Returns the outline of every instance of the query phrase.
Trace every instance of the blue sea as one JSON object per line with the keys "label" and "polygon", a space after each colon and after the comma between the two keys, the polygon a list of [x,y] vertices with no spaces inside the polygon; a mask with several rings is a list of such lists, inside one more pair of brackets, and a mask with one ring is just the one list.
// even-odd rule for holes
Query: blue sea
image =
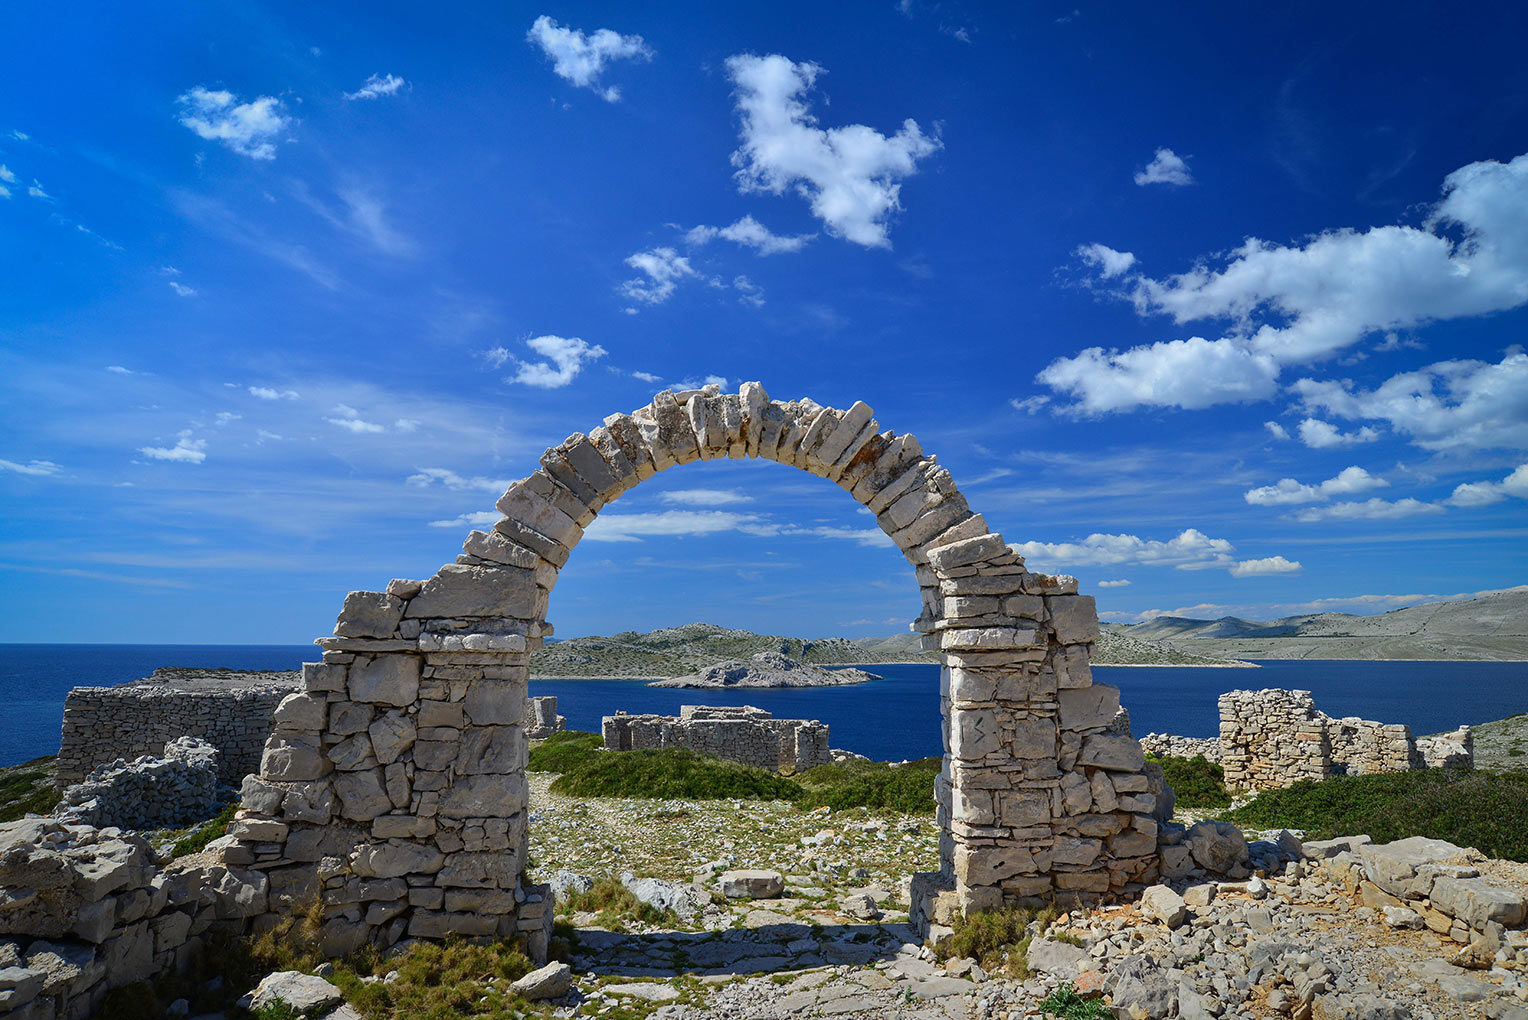
{"label": "blue sea", "polygon": [[[1410,725],[1415,734],[1428,734],[1528,711],[1528,662],[1265,661],[1259,670],[1168,667],[1094,667],[1097,680],[1119,686],[1136,735],[1154,731],[1209,738],[1218,735],[1217,696],[1229,689],[1277,687],[1312,690],[1318,708],[1335,717],[1352,716]],[[676,713],[681,704],[756,705],[781,717],[818,719],[830,725],[832,745],[887,761],[940,754],[937,666],[888,665],[869,667],[884,678],[864,684],[837,688],[718,691],[649,688],[639,681],[564,680],[531,682],[532,695],[556,695],[571,728],[599,731],[601,717],[614,711]],[[161,666],[228,667],[238,669],[293,669],[318,657],[314,646],[10,645],[0,646],[0,766],[57,752],[64,698],[72,686],[104,686],[133,681]]]}

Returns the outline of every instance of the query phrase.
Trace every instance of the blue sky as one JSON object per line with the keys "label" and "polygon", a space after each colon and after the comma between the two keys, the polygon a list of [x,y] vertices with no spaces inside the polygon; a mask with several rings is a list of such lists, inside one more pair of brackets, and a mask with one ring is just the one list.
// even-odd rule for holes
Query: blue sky
{"label": "blue sky", "polygon": [[[761,380],[774,397],[872,405],[882,426],[916,434],[1034,568],[1076,574],[1110,620],[1168,612],[1266,617],[1325,608],[1365,612],[1528,582],[1528,70],[1519,49],[1528,27],[1518,5],[1278,5],[1277,10],[1062,3],[994,6],[907,1],[836,5],[484,5],[480,8],[288,4],[12,10],[0,50],[0,411],[0,641],[293,642],[328,632],[344,592],[431,574],[545,447],[688,382]],[[778,633],[868,635],[899,631],[919,610],[911,571],[853,502],[832,484],[771,463],[707,463],[665,472],[608,509],[564,571],[549,614],[563,636],[706,620]]]}

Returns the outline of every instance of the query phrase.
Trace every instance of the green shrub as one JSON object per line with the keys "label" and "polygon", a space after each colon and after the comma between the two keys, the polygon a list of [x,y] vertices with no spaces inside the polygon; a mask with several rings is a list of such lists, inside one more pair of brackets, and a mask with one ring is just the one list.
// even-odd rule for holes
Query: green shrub
{"label": "green shrub", "polygon": [[573,730],[555,733],[529,752],[527,771],[566,773],[588,764],[597,758],[603,745],[603,737],[599,734]]}
{"label": "green shrub", "polygon": [[1042,934],[1058,914],[1052,905],[1041,908],[1016,907],[992,911],[980,911],[971,915],[957,915],[951,922],[953,933],[941,939],[933,948],[938,960],[974,958],[987,971],[994,972],[1004,965],[1014,977],[1023,978],[1028,976],[1027,951],[1033,937]]}
{"label": "green shrub", "polygon": [[1054,1017],[1058,1020],[1113,1020],[1114,1012],[1100,1000],[1083,998],[1071,983],[1064,983],[1038,1004],[1041,1015],[1045,1017]]}
{"label": "green shrub", "polygon": [[640,900],[620,882],[612,878],[602,878],[587,892],[571,891],[557,903],[557,912],[565,916],[581,912],[591,912],[599,915],[597,923],[601,927],[618,931],[624,930],[626,921],[635,920],[651,925],[671,928],[679,925],[679,917],[672,911],[660,910]]}
{"label": "green shrub", "polygon": [[805,809],[826,806],[836,811],[855,807],[915,814],[932,814],[935,809],[935,783],[941,767],[941,758],[933,757],[895,766],[882,762],[853,761],[819,766],[798,774],[795,779],[806,791],[797,803]]}
{"label": "green shrub", "polygon": [[1431,769],[1423,771],[1355,776],[1335,776],[1322,781],[1303,781],[1285,789],[1267,791],[1226,817],[1237,824],[1257,828],[1289,827],[1307,830],[1307,839],[1323,839],[1343,835],[1369,834],[1377,844],[1419,835],[1477,848],[1492,857],[1528,862],[1528,775],[1467,770]]}
{"label": "green shrub", "polygon": [[800,784],[770,771],[709,757],[680,747],[601,753],[582,765],[577,765],[554,781],[550,790],[560,794],[591,797],[642,797],[664,799],[706,799],[797,800],[804,794]]}
{"label": "green shrub", "polygon": [[332,980],[340,987],[348,1003],[367,1020],[454,1020],[469,1017],[481,1020],[503,1020],[523,1014],[515,1005],[525,1005],[509,992],[509,984],[533,969],[518,943],[499,941],[477,946],[454,936],[443,943],[417,942],[396,959],[374,961],[370,971],[396,970],[399,976],[391,983],[363,983],[357,970],[338,966]]}
{"label": "green shrub", "polygon": [[15,821],[30,813],[47,814],[62,800],[54,785],[56,756],[45,756],[16,766],[0,769],[0,822]]}
{"label": "green shrub", "polygon": [[200,852],[205,849],[210,842],[225,835],[228,827],[241,805],[239,801],[234,801],[226,806],[212,819],[192,829],[187,835],[175,842],[171,850],[172,857],[177,858]]}
{"label": "green shrub", "polygon": [[1224,784],[1224,770],[1220,765],[1210,762],[1201,754],[1190,758],[1165,756],[1151,758],[1162,766],[1165,782],[1174,791],[1177,806],[1196,809],[1229,807],[1233,800]]}

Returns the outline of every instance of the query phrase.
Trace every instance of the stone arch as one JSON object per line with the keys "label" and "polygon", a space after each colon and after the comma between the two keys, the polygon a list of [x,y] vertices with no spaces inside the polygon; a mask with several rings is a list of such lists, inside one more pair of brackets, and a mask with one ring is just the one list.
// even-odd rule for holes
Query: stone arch
{"label": "stone arch", "polygon": [[882,431],[864,402],[841,411],[806,400],[772,402],[760,384],[750,381],[736,394],[664,391],[633,414],[618,414],[546,451],[536,472],[512,484],[496,506],[503,516],[491,531],[470,533],[458,558],[424,582],[393,581],[384,592],[350,592],[331,637],[319,638],[323,662],[304,665],[304,691],[281,702],[258,775],[248,777],[224,861],[266,873],[273,913],[322,896],[324,949],[338,955],[364,943],[451,934],[525,936],[535,957],[544,953],[551,920],[549,895],[526,880],[526,717],[530,654],[553,632],[546,616],[549,594],[584,529],[603,507],[647,478],[673,465],[722,457],[764,457],[829,478],[866,507],[914,567],[924,610],[913,626],[940,655],[945,764],[937,785],[941,870],[915,878],[913,916],[921,924],[954,909],[974,910],[1048,897],[1095,899],[1150,880],[1157,874],[1157,798],[1113,687],[1092,683],[1088,657],[1099,630],[1093,599],[1077,593],[1076,579],[1032,573],[961,495],[948,471],[911,436]]}

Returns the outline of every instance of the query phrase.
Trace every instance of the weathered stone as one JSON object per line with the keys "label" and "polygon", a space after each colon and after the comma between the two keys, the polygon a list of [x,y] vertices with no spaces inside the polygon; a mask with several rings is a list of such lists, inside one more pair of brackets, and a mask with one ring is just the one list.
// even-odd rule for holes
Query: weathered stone
{"label": "weathered stone", "polygon": [[337,773],[334,779],[334,788],[340,802],[339,813],[342,817],[356,821],[369,821],[379,815],[391,810],[393,805],[386,792],[382,771],[376,768],[360,771]]}
{"label": "weathered stone", "polygon": [[439,815],[449,818],[470,817],[510,817],[525,809],[527,795],[524,776],[470,775],[458,777],[441,800]]}
{"label": "weathered stone", "polygon": [[441,852],[427,845],[409,842],[395,841],[364,846],[355,851],[353,867],[355,874],[363,877],[378,878],[395,878],[413,875],[434,874],[440,871],[446,858]]}
{"label": "weathered stone", "polygon": [[524,768],[526,757],[526,744],[523,730],[518,726],[478,726],[466,731],[461,740],[456,770],[458,776],[482,774],[508,774]]}
{"label": "weathered stone", "polygon": [[257,1012],[274,1007],[278,1002],[283,1003],[297,1013],[306,1016],[315,1015],[340,1003],[343,997],[340,989],[323,978],[296,971],[284,971],[271,974],[264,978],[251,993],[250,1010]]}
{"label": "weathered stone", "polygon": [[403,600],[390,594],[374,592],[351,592],[346,597],[334,631],[335,635],[345,637],[392,638],[403,613]]}
{"label": "weathered stone", "polygon": [[1245,839],[1239,830],[1231,823],[1207,820],[1198,823],[1188,829],[1183,841],[1188,848],[1195,862],[1212,873],[1224,874],[1247,861],[1250,855]]}
{"label": "weathered stone", "polygon": [[353,701],[378,703],[402,707],[410,705],[417,699],[420,675],[420,661],[417,656],[404,654],[391,654],[375,657],[360,657],[351,665],[348,686],[350,696]]}
{"label": "weathered stone", "polygon": [[559,998],[567,994],[571,986],[571,969],[566,963],[552,962],[516,980],[511,986],[511,991],[529,1000],[534,1001]]}
{"label": "weathered stone", "polygon": [[275,726],[282,730],[311,731],[321,731],[325,726],[327,714],[327,702],[325,698],[305,693],[295,693],[284,698],[278,706],[273,717]]}
{"label": "weathered stone", "polygon": [[765,899],[779,897],[784,887],[784,880],[780,872],[769,870],[743,870],[739,871],[728,871],[721,875],[719,881],[722,894],[729,898]]}
{"label": "weathered stone", "polygon": [[1187,907],[1185,899],[1169,887],[1161,885],[1154,885],[1145,890],[1141,898],[1140,905],[1142,913],[1165,924],[1170,928],[1176,928],[1187,919]]}
{"label": "weathered stone", "polygon": [[1087,687],[1062,690],[1058,692],[1059,716],[1062,729],[1078,731],[1106,727],[1112,722],[1120,706],[1119,689],[1110,685],[1094,683]]}
{"label": "weathered stone", "polygon": [[1144,755],[1138,742],[1127,734],[1113,734],[1105,733],[1088,736],[1083,743],[1077,759],[1078,764],[1092,766],[1118,772],[1139,772],[1145,763]]}
{"label": "weathered stone", "polygon": [[1433,906],[1458,919],[1477,931],[1484,930],[1489,922],[1495,922],[1509,928],[1520,927],[1528,917],[1528,896],[1522,888],[1512,889],[1490,884],[1485,878],[1454,878],[1438,877],[1431,887],[1430,896]]}
{"label": "weathered stone", "polygon": [[532,571],[508,567],[488,567],[447,564],[425,583],[420,593],[409,601],[405,615],[410,618],[433,618],[490,617],[520,619],[534,619],[538,608],[538,592]]}
{"label": "weathered stone", "polygon": [[368,732],[373,750],[378,762],[385,765],[395,762],[414,745],[417,735],[416,726],[410,718],[400,711],[393,711],[381,716],[369,726]]}
{"label": "weathered stone", "polygon": [[467,716],[475,726],[517,725],[522,723],[525,704],[525,684],[512,681],[507,682],[488,680],[474,681],[468,688],[464,705]]}
{"label": "weathered stone", "polygon": [[314,745],[275,737],[268,742],[261,761],[261,777],[266,780],[280,782],[298,782],[316,780],[328,775],[333,769],[329,761]]}

